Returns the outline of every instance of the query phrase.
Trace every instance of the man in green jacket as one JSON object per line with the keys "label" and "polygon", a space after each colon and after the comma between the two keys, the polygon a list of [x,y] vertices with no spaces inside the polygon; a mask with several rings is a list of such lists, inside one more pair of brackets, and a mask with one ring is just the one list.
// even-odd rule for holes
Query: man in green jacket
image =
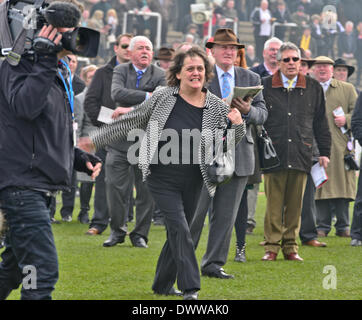
{"label": "man in green jacket", "polygon": [[281,248],[286,260],[303,260],[298,254],[298,246],[296,241],[300,227],[300,221],[304,192],[308,174],[311,170],[312,162],[313,137],[315,137],[320,152],[319,163],[322,167],[327,168],[329,162],[331,138],[325,113],[325,104],[323,91],[317,81],[299,72],[301,60],[300,50],[293,43],[287,42],[282,45],[278,51],[277,58],[279,65],[279,70],[271,76],[263,79],[265,101],[269,112],[268,118],[264,125],[272,141],[280,161],[280,166],[264,171],[265,192],[267,199],[267,205],[264,225],[265,245],[265,254],[262,261],[275,261]]}

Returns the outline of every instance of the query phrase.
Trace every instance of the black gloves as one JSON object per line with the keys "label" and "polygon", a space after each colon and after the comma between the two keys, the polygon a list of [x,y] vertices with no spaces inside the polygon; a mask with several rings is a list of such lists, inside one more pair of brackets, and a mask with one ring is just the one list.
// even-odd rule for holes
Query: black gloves
{"label": "black gloves", "polygon": [[62,46],[61,45],[57,45],[52,41],[46,38],[42,37],[36,37],[33,42],[33,47],[35,51],[39,54],[43,54],[44,55],[56,53],[61,51],[62,50]]}
{"label": "black gloves", "polygon": [[97,163],[102,163],[102,160],[98,157],[92,154],[86,152],[76,147],[74,149],[74,169],[77,171],[84,172],[91,176],[93,172],[87,168],[86,163],[86,162],[90,162],[94,167]]}

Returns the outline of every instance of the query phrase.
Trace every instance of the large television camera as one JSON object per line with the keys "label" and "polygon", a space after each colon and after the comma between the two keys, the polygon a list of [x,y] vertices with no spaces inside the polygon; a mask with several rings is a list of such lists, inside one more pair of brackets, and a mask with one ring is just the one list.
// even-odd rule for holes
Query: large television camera
{"label": "large television camera", "polygon": [[[90,28],[78,27],[81,16],[81,14],[77,6],[69,2],[56,1],[49,4],[42,0],[8,0],[0,6],[7,5],[7,21],[1,21],[0,26],[4,26],[4,23],[8,23],[10,34],[13,45],[17,38],[23,33],[23,40],[21,44],[21,54],[27,53],[32,54],[36,51],[47,52],[56,52],[60,51],[64,48],[79,56],[92,57],[97,56],[100,37],[99,32]],[[40,30],[45,24],[50,24],[57,28],[74,28],[74,30],[62,33],[62,38],[60,44],[56,46],[52,46],[52,42],[45,39],[37,37]],[[9,38],[4,31],[0,36],[1,53],[6,56],[11,53],[15,45],[4,47],[4,43],[9,43]],[[0,12],[0,19],[4,20],[5,14]],[[6,8],[1,9],[6,11]]]}

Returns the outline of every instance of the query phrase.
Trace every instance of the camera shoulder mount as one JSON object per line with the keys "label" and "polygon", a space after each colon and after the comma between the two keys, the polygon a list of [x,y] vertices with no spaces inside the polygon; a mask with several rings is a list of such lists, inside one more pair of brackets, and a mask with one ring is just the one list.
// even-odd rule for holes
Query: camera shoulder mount
{"label": "camera shoulder mount", "polygon": [[[26,39],[27,33],[27,29],[23,27],[14,40],[10,30],[8,19],[8,13],[11,1],[5,0],[0,5],[0,30],[2,30],[2,33],[0,37],[0,44],[2,48],[2,54],[6,55],[6,59],[10,65],[16,66],[20,63],[21,56],[24,52],[24,47]],[[45,0],[35,0],[34,5],[35,8],[39,8]]]}

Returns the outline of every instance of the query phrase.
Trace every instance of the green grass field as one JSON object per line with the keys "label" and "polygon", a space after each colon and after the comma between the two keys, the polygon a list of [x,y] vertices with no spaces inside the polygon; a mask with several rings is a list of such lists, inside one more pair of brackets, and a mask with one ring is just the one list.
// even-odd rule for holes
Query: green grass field
{"label": "green grass field", "polygon": [[[235,251],[235,235],[233,235],[228,261],[224,268],[227,272],[236,275],[234,280],[221,280],[201,277],[201,290],[198,298],[208,300],[301,300],[312,299],[335,300],[344,299],[362,300],[362,247],[350,247],[350,239],[336,237],[334,228],[325,240],[328,244],[328,248],[313,248],[300,246],[299,254],[304,258],[304,262],[285,261],[280,253],[276,262],[261,262],[264,250],[258,243],[263,240],[263,221],[265,206],[265,196],[260,194],[256,213],[257,225],[253,235],[247,235],[247,263],[233,262]],[[101,236],[85,236],[88,225],[82,225],[75,220],[79,210],[79,198],[77,198],[76,208],[72,222],[53,226],[59,260],[60,277],[53,295],[53,300],[166,300],[170,299],[181,300],[181,298],[154,295],[151,289],[156,263],[165,239],[165,229],[161,226],[152,226],[149,236],[149,249],[133,248],[127,236],[125,243],[111,248],[102,247],[110,232],[108,228]],[[322,272],[326,266],[333,266],[336,271],[336,289],[324,289],[323,283],[330,283],[327,277],[331,274]],[[206,248],[208,230],[206,222],[197,255],[199,263]],[[20,299],[20,289],[11,294],[9,299]],[[134,224],[130,223],[128,228],[132,230]],[[58,211],[55,218],[60,219]],[[62,206],[58,203],[57,210]]]}

